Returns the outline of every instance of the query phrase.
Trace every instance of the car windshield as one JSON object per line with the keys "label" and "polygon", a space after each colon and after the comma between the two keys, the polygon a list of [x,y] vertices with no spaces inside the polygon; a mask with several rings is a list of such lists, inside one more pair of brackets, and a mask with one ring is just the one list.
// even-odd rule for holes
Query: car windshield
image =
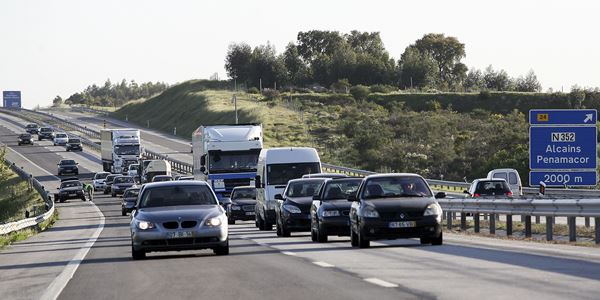
{"label": "car windshield", "polygon": [[232,195],[232,200],[241,199],[255,199],[256,197],[256,189],[254,188],[245,188],[243,189],[235,189]]}
{"label": "car windshield", "polygon": [[69,139],[68,142],[71,143],[76,144],[80,143],[80,140],[78,139]]}
{"label": "car windshield", "polygon": [[153,182],[157,182],[170,181],[173,179],[169,176],[155,176],[152,181]]}
{"label": "car windshield", "polygon": [[279,164],[271,164],[267,166],[268,185],[286,185],[289,180],[301,178],[304,174],[320,173],[320,163],[316,162],[310,163],[301,163]]}
{"label": "car windshield", "polygon": [[422,178],[414,176],[394,176],[392,177],[382,177],[369,179],[362,191],[361,197],[364,199],[383,198],[416,197],[432,197],[431,192],[426,182]]}
{"label": "car windshield", "polygon": [[94,179],[104,179],[110,174],[108,173],[97,173],[96,175],[95,173]]}
{"label": "car windshield", "polygon": [[74,160],[63,160],[59,163],[62,165],[74,165],[76,164]]}
{"label": "car windshield", "polygon": [[140,146],[138,145],[116,145],[114,148],[115,153],[118,155],[139,155],[140,153]]}
{"label": "car windshield", "polygon": [[310,197],[314,196],[319,189],[323,182],[324,181],[298,181],[294,182],[290,182],[286,190],[286,197]]}
{"label": "car windshield", "polygon": [[130,198],[137,197],[139,193],[139,190],[129,190],[125,191],[125,192],[123,196],[125,198]]}
{"label": "car windshield", "polygon": [[351,179],[347,180],[336,180],[328,181],[324,187],[324,196],[322,200],[326,200],[347,199],[350,194],[356,192],[362,180],[363,179]]}
{"label": "car windshield", "polygon": [[37,125],[35,124],[28,124],[27,123],[26,128],[37,128]]}
{"label": "car windshield", "polygon": [[129,170],[137,170],[139,169],[139,165],[135,164],[137,165],[131,165],[129,166]]}
{"label": "car windshield", "polygon": [[496,181],[479,181],[475,190],[475,194],[486,195],[503,195],[511,191],[508,185],[505,181],[498,180]]}
{"label": "car windshield", "polygon": [[41,127],[40,132],[50,132],[53,130],[50,128],[42,128]]}
{"label": "car windshield", "polygon": [[221,173],[237,171],[255,172],[260,152],[260,150],[252,150],[248,151],[209,151],[209,171],[212,173]]}
{"label": "car windshield", "polygon": [[120,177],[116,177],[113,182],[114,184],[125,183],[132,183],[134,182],[132,177],[126,176],[122,176]]}
{"label": "car windshield", "polygon": [[105,181],[108,182],[112,182],[116,176],[119,176],[117,175],[111,175],[113,174],[107,176]]}
{"label": "car windshield", "polygon": [[175,185],[171,186],[163,186],[151,188],[146,188],[144,193],[140,202],[140,208],[172,206],[189,205],[217,205],[217,201],[214,196],[209,187],[205,185]]}
{"label": "car windshield", "polygon": [[61,188],[79,187],[83,186],[82,185],[80,182],[76,181],[66,181],[68,182],[64,182],[61,184]]}
{"label": "car windshield", "polygon": [[65,134],[56,134],[56,138],[65,138],[68,136]]}
{"label": "car windshield", "polygon": [[26,138],[31,138],[31,135],[27,134],[22,134],[18,137],[23,138],[25,139]]}

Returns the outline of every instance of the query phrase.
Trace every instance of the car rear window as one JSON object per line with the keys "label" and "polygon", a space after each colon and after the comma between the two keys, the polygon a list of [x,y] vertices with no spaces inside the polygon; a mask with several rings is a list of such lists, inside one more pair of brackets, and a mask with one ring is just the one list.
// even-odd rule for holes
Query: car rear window
{"label": "car rear window", "polygon": [[505,181],[482,181],[478,183],[478,184],[475,191],[476,194],[485,195],[503,195],[511,191],[508,185]]}
{"label": "car rear window", "polygon": [[125,191],[125,192],[123,197],[126,198],[130,198],[137,197],[139,193],[139,190],[129,190]]}
{"label": "car rear window", "polygon": [[510,174],[509,172],[509,182],[511,185],[515,185],[519,183],[518,182],[517,177],[515,173],[511,172]]}
{"label": "car rear window", "polygon": [[80,140],[78,139],[69,139],[68,142],[71,143],[80,143]]}
{"label": "car rear window", "polygon": [[132,183],[134,182],[132,177],[125,176],[123,177],[117,177],[114,179],[114,183],[116,184],[121,183]]}
{"label": "car rear window", "polygon": [[255,199],[256,197],[256,189],[249,188],[247,189],[236,189],[234,192],[232,196],[232,200],[241,199]]}
{"label": "car rear window", "polygon": [[165,186],[150,188],[146,188],[140,202],[140,208],[191,205],[217,205],[217,201],[214,196],[209,187],[205,185],[176,185],[172,186]]}
{"label": "car rear window", "polygon": [[495,173],[493,176],[493,178],[496,178],[508,180],[507,175],[507,173],[505,172],[498,172],[500,173]]}
{"label": "car rear window", "polygon": [[291,197],[311,197],[315,195],[319,189],[323,182],[324,181],[300,181],[296,182],[290,182],[287,188],[286,196]]}
{"label": "car rear window", "polygon": [[363,179],[354,179],[350,180],[333,180],[326,183],[326,186],[324,186],[324,196],[323,200],[347,199],[350,194],[356,192],[362,180]]}
{"label": "car rear window", "polygon": [[68,136],[65,134],[56,134],[56,137],[59,138],[64,138]]}
{"label": "car rear window", "polygon": [[110,174],[108,173],[97,173],[94,178],[97,179],[104,179]]}

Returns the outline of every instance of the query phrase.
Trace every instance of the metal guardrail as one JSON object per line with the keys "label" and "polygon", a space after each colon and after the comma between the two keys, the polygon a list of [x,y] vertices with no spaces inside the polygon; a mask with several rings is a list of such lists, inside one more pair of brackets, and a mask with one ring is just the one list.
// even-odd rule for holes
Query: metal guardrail
{"label": "metal guardrail", "polygon": [[0,235],[4,235],[15,231],[20,230],[37,225],[47,220],[51,217],[55,210],[54,202],[50,199],[49,194],[44,188],[39,181],[30,174],[27,173],[22,169],[18,167],[13,163],[6,159],[4,163],[9,165],[12,171],[18,174],[21,179],[29,181],[34,189],[40,194],[45,202],[45,213],[41,214],[41,215],[23,219],[18,221],[8,223],[0,225]]}

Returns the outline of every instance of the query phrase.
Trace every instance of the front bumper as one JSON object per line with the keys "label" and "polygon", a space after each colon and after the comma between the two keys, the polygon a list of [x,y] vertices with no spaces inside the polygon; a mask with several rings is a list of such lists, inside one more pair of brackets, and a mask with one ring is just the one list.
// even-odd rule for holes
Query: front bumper
{"label": "front bumper", "polygon": [[376,219],[363,218],[360,223],[360,227],[359,229],[363,235],[367,240],[390,239],[407,238],[418,238],[416,237],[433,238],[438,237],[442,231],[442,227],[440,223],[438,223],[434,216],[428,216],[416,221],[416,227],[402,228],[390,228],[390,222],[396,222],[396,220],[388,221],[384,221]]}
{"label": "front bumper", "polygon": [[73,193],[58,193],[59,200],[60,199],[64,200],[75,199],[80,199],[83,197],[85,197],[83,191],[79,192]]}
{"label": "front bumper", "polygon": [[66,147],[68,150],[82,150],[82,149],[81,145],[73,145],[67,144]]}
{"label": "front bumper", "polygon": [[106,186],[104,182],[93,182],[93,187],[96,189],[103,190]]}
{"label": "front bumper", "polygon": [[[225,224],[215,228],[202,227],[194,229],[168,230],[157,227],[153,229],[143,231],[136,228],[132,229],[132,242],[135,250],[144,250],[148,252],[153,251],[170,251],[195,250],[213,248],[220,246],[226,246],[228,242],[227,226],[225,221]],[[170,239],[166,237],[168,233],[177,231],[193,231],[193,237],[187,238],[176,238]]]}
{"label": "front bumper", "polygon": [[22,144],[33,144],[33,141],[31,140],[19,140],[19,143]]}
{"label": "front bumper", "polygon": [[286,212],[283,212],[282,218],[282,222],[289,231],[299,232],[302,231],[311,231],[311,218],[310,213],[306,213],[294,214]]}
{"label": "front bumper", "polygon": [[135,202],[133,201],[123,201],[121,204],[122,208],[128,212],[132,212],[133,209],[135,205]]}
{"label": "front bumper", "polygon": [[62,174],[68,173],[73,174],[78,173],[78,168],[73,168],[75,169],[59,169],[58,172]]}
{"label": "front bumper", "polygon": [[251,220],[255,220],[255,214],[254,207],[251,211],[249,210],[243,210],[242,208],[239,210],[233,210],[229,209],[228,216],[229,219],[238,220],[248,221]]}
{"label": "front bumper", "polygon": [[320,219],[319,224],[324,232],[322,233],[327,235],[348,236],[350,233],[350,220],[348,216],[339,216],[337,217],[324,217]]}

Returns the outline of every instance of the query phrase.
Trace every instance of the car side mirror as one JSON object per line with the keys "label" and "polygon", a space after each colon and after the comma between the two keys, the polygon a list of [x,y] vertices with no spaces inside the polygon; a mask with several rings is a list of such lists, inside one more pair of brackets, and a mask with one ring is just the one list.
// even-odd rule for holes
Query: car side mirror
{"label": "car side mirror", "polygon": [[318,200],[316,201],[321,200],[320,196],[318,195],[314,195],[313,198],[313,200]]}
{"label": "car side mirror", "polygon": [[201,172],[204,173],[206,172],[206,168],[203,166],[201,166],[200,169]]}
{"label": "car side mirror", "polygon": [[444,192],[439,192],[435,194],[435,198],[437,199],[441,199],[446,197],[446,193]]}
{"label": "car side mirror", "polygon": [[463,193],[466,194],[470,194],[467,190],[463,190]]}
{"label": "car side mirror", "polygon": [[277,194],[273,197],[277,200],[284,200],[281,194]]}
{"label": "car side mirror", "polygon": [[261,188],[262,186],[261,180],[261,176],[260,175],[256,175],[255,178],[255,188]]}
{"label": "car side mirror", "polygon": [[347,200],[350,202],[357,202],[358,200],[357,194],[356,193],[352,193],[348,196]]}
{"label": "car side mirror", "polygon": [[200,159],[200,165],[204,166],[206,163],[206,155],[202,155]]}

